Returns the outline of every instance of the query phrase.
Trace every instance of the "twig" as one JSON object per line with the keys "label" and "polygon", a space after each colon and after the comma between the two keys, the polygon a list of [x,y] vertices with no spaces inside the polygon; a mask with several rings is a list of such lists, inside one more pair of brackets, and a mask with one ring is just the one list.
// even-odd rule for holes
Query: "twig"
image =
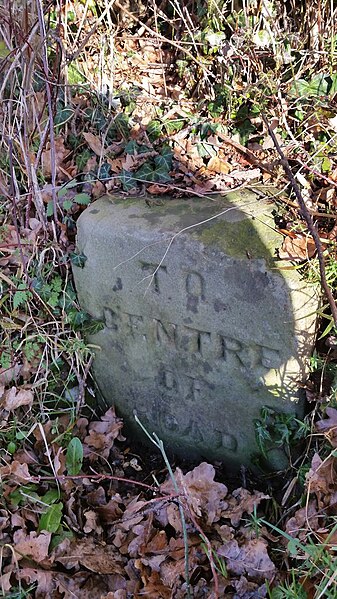
{"label": "twig", "polygon": [[337,327],[337,307],[331,290],[327,282],[322,245],[319,236],[318,232],[315,226],[311,215],[306,205],[299,187],[292,172],[288,161],[280,147],[278,141],[265,116],[262,114],[262,118],[268,130],[270,136],[281,159],[281,164],[288,178],[298,202],[300,213],[304,219],[313,238],[316,246],[320,272],[321,281],[321,285],[324,290],[330,306],[335,327]]}
{"label": "twig", "polygon": [[[158,490],[158,488],[141,482],[116,476],[103,474],[96,474],[70,475],[56,475],[54,476],[31,476],[28,482],[34,482],[38,484],[42,481],[48,481],[57,480],[61,484],[68,480],[80,480],[87,479],[91,481],[99,481],[108,480],[120,482],[128,484],[137,485],[147,489],[153,492]],[[163,496],[162,499],[166,499],[166,496]]]}
{"label": "twig", "polygon": [[[175,491],[179,496],[180,492],[178,486],[169,461],[165,451],[163,441],[153,432],[151,436],[139,419],[136,413],[134,413],[134,417],[136,421],[150,440],[160,451],[164,460],[166,466]],[[190,587],[189,570],[189,565],[188,542],[186,523],[184,512],[183,508],[180,501],[178,501],[178,508],[182,526],[184,546],[185,577],[187,589],[187,598],[191,599]]]}
{"label": "twig", "polygon": [[209,540],[204,533],[202,529],[199,525],[190,507],[187,502],[187,505],[190,517],[194,526],[199,533],[200,536],[204,542],[207,548],[208,555],[207,555],[210,565],[213,577],[214,585],[214,589],[215,599],[219,599],[219,582],[215,564],[214,562],[212,546]]}
{"label": "twig", "polygon": [[46,30],[45,26],[43,8],[41,0],[37,0],[36,2],[38,17],[41,38],[42,40],[42,59],[46,85],[46,91],[48,110],[49,129],[50,141],[51,176],[52,184],[52,192],[53,214],[55,223],[58,224],[57,207],[56,178],[56,152],[55,145],[54,124],[52,100],[51,89],[51,84],[49,78],[47,47]]}
{"label": "twig", "polygon": [[25,262],[18,224],[18,219],[17,215],[16,202],[15,183],[16,179],[14,167],[13,162],[13,145],[11,137],[8,141],[9,149],[9,155],[10,177],[10,193],[12,201],[13,219],[15,230],[17,237],[17,243],[19,250],[20,257],[22,265],[23,272],[27,275],[26,262]]}

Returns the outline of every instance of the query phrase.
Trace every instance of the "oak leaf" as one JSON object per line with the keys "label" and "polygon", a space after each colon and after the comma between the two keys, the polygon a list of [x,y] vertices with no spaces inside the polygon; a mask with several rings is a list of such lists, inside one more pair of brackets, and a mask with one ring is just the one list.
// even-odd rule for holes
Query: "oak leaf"
{"label": "oak leaf", "polygon": [[218,555],[226,558],[226,566],[229,571],[237,575],[245,574],[256,580],[270,579],[273,575],[276,569],[267,552],[267,542],[261,538],[247,540],[243,545],[239,546],[238,542],[234,539],[222,546],[217,551]]}

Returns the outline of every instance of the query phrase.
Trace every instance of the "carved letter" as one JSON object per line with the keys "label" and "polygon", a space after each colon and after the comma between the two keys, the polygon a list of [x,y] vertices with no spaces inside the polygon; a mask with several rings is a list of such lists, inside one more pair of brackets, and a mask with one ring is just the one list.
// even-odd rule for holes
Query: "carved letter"
{"label": "carved letter", "polygon": [[167,345],[176,346],[176,325],[171,323],[166,323],[164,324],[161,320],[153,319],[155,327],[155,337],[157,342],[161,345]]}
{"label": "carved letter", "polygon": [[261,350],[262,354],[261,361],[262,366],[263,366],[268,369],[275,368],[279,368],[282,363],[282,359],[279,350],[277,350],[265,347],[266,346],[261,346]]}
{"label": "carved letter", "polygon": [[237,450],[237,439],[231,434],[215,429],[214,432],[214,444],[213,444],[215,449],[219,449],[223,448],[234,452]]}
{"label": "carved letter", "polygon": [[140,262],[142,271],[145,273],[145,278],[152,278],[153,282],[153,288],[156,293],[160,294],[161,290],[160,282],[162,274],[167,272],[167,267],[162,265],[141,261]]}
{"label": "carved letter", "polygon": [[205,283],[203,277],[199,273],[195,272],[191,272],[187,274],[186,281],[187,303],[187,309],[197,314],[198,310],[199,301],[205,299]]}
{"label": "carved letter", "polygon": [[204,357],[211,348],[211,333],[206,331],[202,331],[189,327],[184,327],[180,342],[181,348],[190,353],[194,353],[199,354]]}
{"label": "carved letter", "polygon": [[116,322],[118,319],[117,313],[112,310],[109,308],[103,308],[104,319],[105,325],[108,329],[117,330],[118,330],[118,327]]}
{"label": "carved letter", "polygon": [[144,320],[143,316],[140,316],[132,314],[128,314],[128,322],[131,332],[132,337],[140,336],[142,335],[144,340],[146,340],[147,336],[144,332]]}

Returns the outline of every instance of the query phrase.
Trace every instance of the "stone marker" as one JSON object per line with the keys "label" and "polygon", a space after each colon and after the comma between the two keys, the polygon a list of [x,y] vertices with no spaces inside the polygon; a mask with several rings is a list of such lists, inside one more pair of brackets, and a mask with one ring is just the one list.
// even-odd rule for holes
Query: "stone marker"
{"label": "stone marker", "polygon": [[[250,191],[212,199],[178,200],[161,200],[159,205],[147,205],[143,199],[102,198],[86,209],[78,220],[77,248],[87,258],[84,269],[73,267],[80,305],[94,317],[104,321],[104,329],[88,339],[98,347],[94,363],[94,375],[102,394],[108,403],[116,405],[117,411],[142,440],[143,434],[133,417],[134,410],[149,432],[155,431],[167,448],[186,457],[223,460],[233,469],[242,463],[249,465],[252,454],[257,451],[253,420],[259,418],[261,406],[266,405],[280,411],[303,414],[303,402],[299,401],[299,385],[306,377],[306,363],[312,349],[318,300],[313,287],[306,284],[288,262],[276,260],[275,248],[282,244],[282,236],[275,231],[271,211],[273,206]],[[274,466],[282,465],[282,460],[274,455]]]}

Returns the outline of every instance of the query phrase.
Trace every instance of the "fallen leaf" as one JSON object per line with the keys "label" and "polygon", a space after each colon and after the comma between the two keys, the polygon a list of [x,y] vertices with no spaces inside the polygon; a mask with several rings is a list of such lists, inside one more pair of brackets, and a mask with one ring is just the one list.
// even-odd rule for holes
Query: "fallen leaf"
{"label": "fallen leaf", "polygon": [[4,398],[2,402],[2,408],[8,411],[12,411],[23,405],[32,405],[34,397],[33,391],[26,389],[21,389],[18,391],[16,387],[13,387],[5,393]]}
{"label": "fallen leaf", "polygon": [[116,416],[115,409],[112,407],[103,415],[100,421],[94,421],[89,424],[89,435],[85,437],[83,449],[86,456],[90,455],[93,449],[97,453],[107,458],[114,443],[114,439],[125,440],[120,433],[124,422]]}
{"label": "fallen leaf", "polygon": [[100,137],[97,136],[89,132],[83,132],[82,134],[88,145],[93,152],[99,157],[104,155],[104,150]]}
{"label": "fallen leaf", "polygon": [[297,510],[294,514],[286,523],[285,529],[288,534],[293,537],[305,541],[307,537],[309,530],[316,531],[319,526],[319,519],[317,514],[316,501],[311,499],[306,506]]}
{"label": "fallen leaf", "polygon": [[28,465],[24,463],[22,464],[18,461],[14,460],[11,464],[4,466],[0,468],[0,476],[3,478],[8,478],[12,481],[16,483],[25,483],[32,480],[31,476],[28,469]]}
{"label": "fallen leaf", "polygon": [[227,174],[230,172],[231,168],[230,164],[214,155],[213,157],[211,157],[207,164],[207,169],[210,171],[221,174],[222,173]]}
{"label": "fallen leaf", "polygon": [[328,439],[333,447],[337,447],[337,409],[328,407],[326,410],[326,414],[328,417],[320,421],[316,422],[316,430],[321,433],[323,433]]}
{"label": "fallen leaf", "polygon": [[303,261],[313,257],[316,252],[316,246],[314,241],[311,237],[299,235],[293,238],[286,236],[281,247],[278,251],[280,260],[281,259],[296,261]]}
{"label": "fallen leaf", "polygon": [[44,532],[38,534],[34,531],[30,532],[27,536],[21,528],[20,530],[15,531],[13,537],[13,546],[17,559],[20,560],[26,557],[33,559],[35,562],[39,563],[48,557],[48,550],[52,533]]}
{"label": "fallen leaf", "polygon": [[222,546],[217,550],[217,554],[226,558],[226,566],[229,571],[237,575],[245,574],[256,580],[270,579],[273,575],[276,569],[267,552],[267,542],[263,539],[259,538],[249,540],[240,547],[238,542],[234,539]]}
{"label": "fallen leaf", "polygon": [[270,499],[270,495],[266,495],[261,492],[255,491],[252,493],[243,488],[238,488],[232,492],[232,495],[227,498],[227,505],[221,514],[223,518],[229,518],[233,526],[237,526],[242,518],[244,512],[250,515],[263,499]]}
{"label": "fallen leaf", "polygon": [[324,506],[329,506],[331,501],[331,497],[336,489],[337,474],[336,473],[336,458],[332,455],[323,461],[317,453],[315,453],[312,459],[311,467],[306,476],[306,485],[309,493],[315,493],[318,502],[319,510]]}
{"label": "fallen leaf", "polygon": [[54,559],[69,569],[72,568],[78,564],[80,564],[89,570],[101,574],[123,574],[123,570],[124,558],[118,553],[113,545],[100,544],[89,538],[74,539],[69,546],[66,555],[58,556]]}
{"label": "fallen leaf", "polygon": [[[224,484],[214,481],[215,471],[214,466],[204,462],[185,475],[183,475],[180,469],[176,470],[175,475],[178,485],[188,502],[190,509],[192,509],[196,516],[204,518],[207,524],[211,524],[219,519],[224,508],[224,498],[226,497],[228,490]],[[166,492],[174,492],[172,483],[170,480],[161,486],[161,489]]]}

